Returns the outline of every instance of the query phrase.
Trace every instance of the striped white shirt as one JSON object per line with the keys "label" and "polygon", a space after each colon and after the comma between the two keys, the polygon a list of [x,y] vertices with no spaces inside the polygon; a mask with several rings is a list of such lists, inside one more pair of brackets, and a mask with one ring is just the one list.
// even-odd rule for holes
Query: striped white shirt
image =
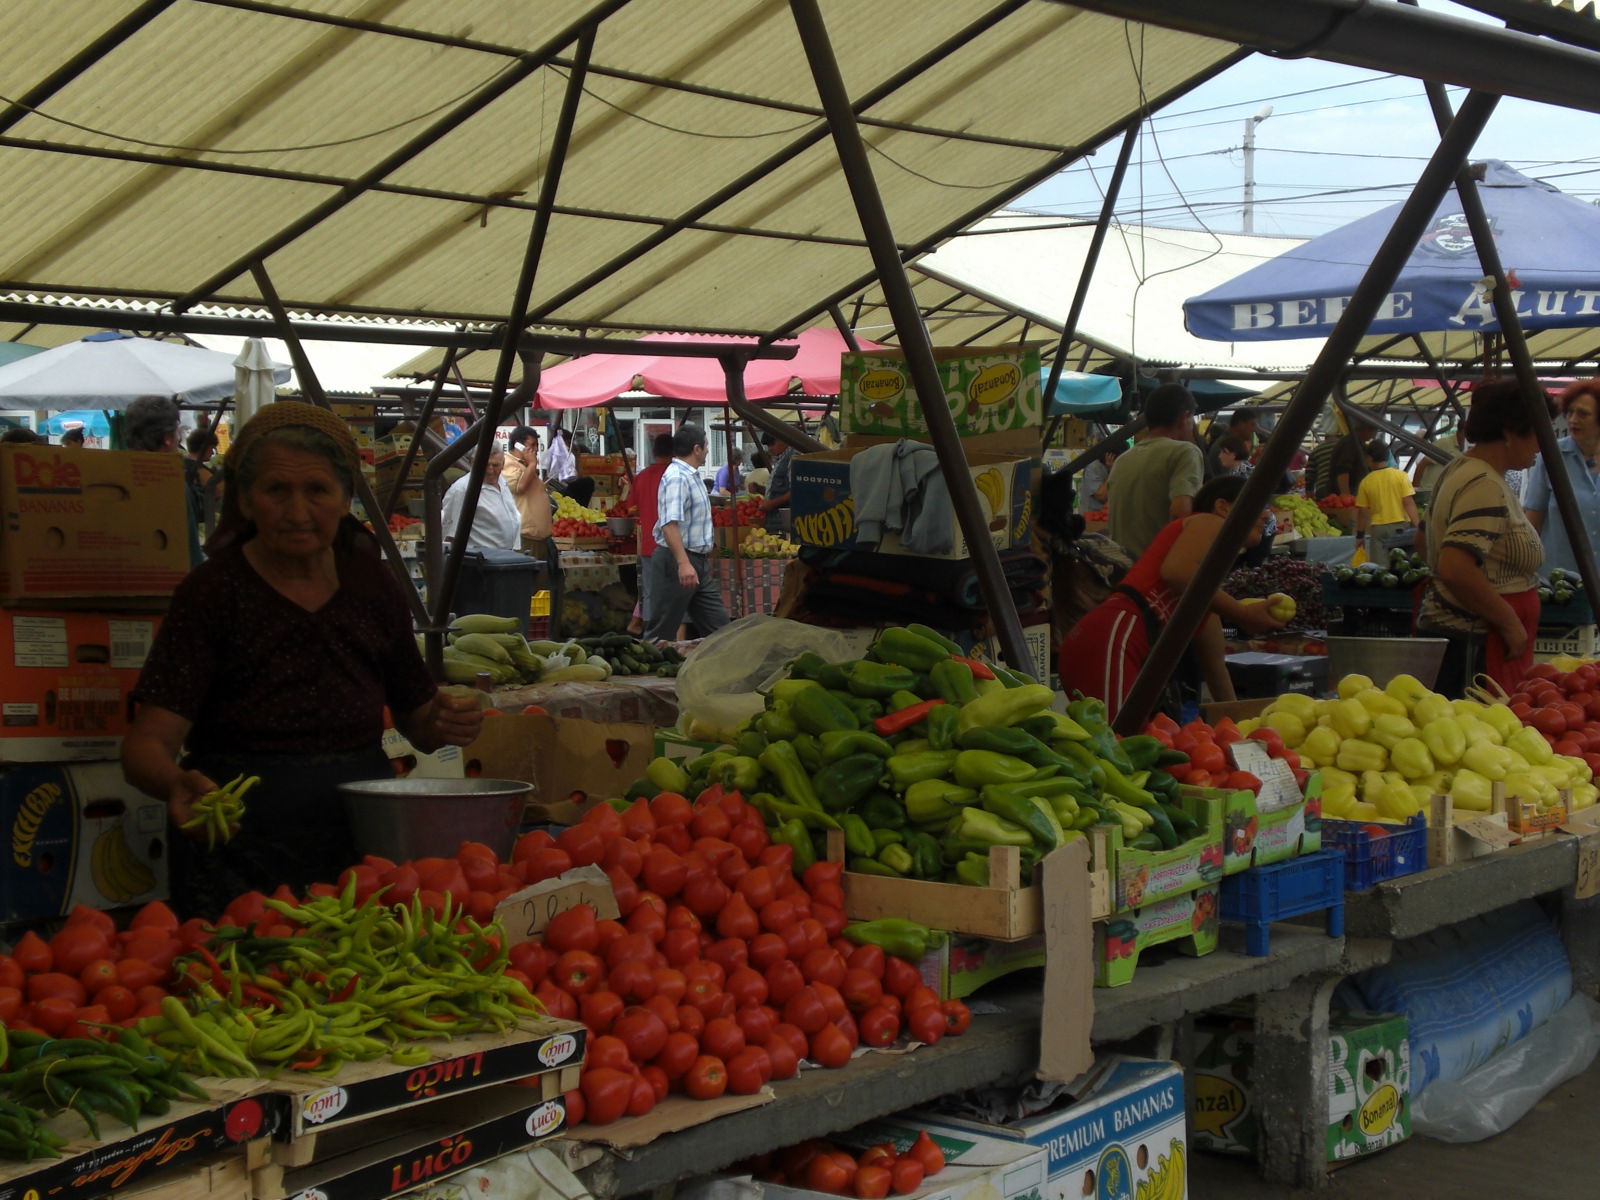
{"label": "striped white shirt", "polygon": [[712,511],[708,493],[697,471],[682,459],[675,458],[667,467],[661,479],[658,495],[658,517],[654,530],[654,539],[657,546],[666,548],[667,544],[662,532],[664,525],[677,522],[684,546],[689,552],[702,554],[711,552],[713,541]]}

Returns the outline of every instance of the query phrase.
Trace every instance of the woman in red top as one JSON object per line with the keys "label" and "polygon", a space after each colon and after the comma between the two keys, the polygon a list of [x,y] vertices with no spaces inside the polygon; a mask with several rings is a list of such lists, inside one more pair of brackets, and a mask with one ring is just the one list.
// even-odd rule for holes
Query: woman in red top
{"label": "woman in red top", "polygon": [[[1120,709],[1165,621],[1169,619],[1182,592],[1209,550],[1246,481],[1241,476],[1219,476],[1204,484],[1194,496],[1192,515],[1170,522],[1134,564],[1113,594],[1083,617],[1066,635],[1060,649],[1058,670],[1063,691],[1077,691],[1104,700],[1112,717]],[[1284,626],[1269,614],[1266,600],[1243,603],[1219,591],[1191,649],[1213,700],[1233,700],[1234,694],[1224,659],[1221,619],[1248,633],[1263,633]],[[1258,543],[1268,513],[1263,509],[1246,546]]]}

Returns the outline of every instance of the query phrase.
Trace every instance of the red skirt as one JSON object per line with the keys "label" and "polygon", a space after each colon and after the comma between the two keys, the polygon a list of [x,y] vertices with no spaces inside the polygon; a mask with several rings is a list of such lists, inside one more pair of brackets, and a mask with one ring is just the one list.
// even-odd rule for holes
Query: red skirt
{"label": "red skirt", "polygon": [[1076,690],[1105,702],[1109,718],[1114,718],[1130,692],[1151,646],[1144,619],[1132,600],[1120,595],[1113,595],[1086,614],[1063,639],[1057,660],[1061,689],[1069,694]]}

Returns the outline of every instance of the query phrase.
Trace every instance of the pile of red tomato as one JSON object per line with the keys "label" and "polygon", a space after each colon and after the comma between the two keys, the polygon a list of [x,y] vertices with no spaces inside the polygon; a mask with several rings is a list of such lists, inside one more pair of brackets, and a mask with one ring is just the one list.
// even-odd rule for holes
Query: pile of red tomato
{"label": "pile of red tomato", "polygon": [[1508,700],[1509,707],[1522,723],[1533,728],[1543,735],[1557,754],[1583,758],[1592,773],[1600,775],[1600,666],[1585,664],[1569,672],[1562,672],[1551,664],[1541,663],[1532,667]]}
{"label": "pile of red tomato", "polygon": [[880,1200],[891,1193],[902,1195],[914,1192],[946,1166],[943,1151],[924,1129],[903,1153],[891,1142],[875,1144],[855,1155],[833,1143],[816,1138],[748,1161],[740,1166],[762,1181],[866,1200]]}
{"label": "pile of red tomato", "polygon": [[1322,510],[1353,509],[1356,505],[1356,498],[1352,495],[1342,495],[1335,493],[1325,497],[1317,501],[1317,507]]}
{"label": "pile of red tomato", "polygon": [[606,529],[587,521],[569,517],[559,517],[552,522],[552,535],[559,537],[606,537]]}
{"label": "pile of red tomato", "polygon": [[602,921],[586,903],[555,915],[539,938],[512,946],[508,974],[520,976],[553,1016],[582,1020],[592,1033],[579,1091],[568,1094],[569,1120],[603,1124],[646,1112],[672,1092],[699,1099],[756,1092],[770,1080],[792,1077],[803,1058],[834,1069],[846,1065],[857,1045],[886,1046],[905,1032],[925,1044],[966,1030],[971,1014],[961,1001],[944,1001],[922,983],[916,967],[872,945],[856,946],[840,936],[845,924],[840,863],[815,863],[796,879],[791,846],[770,843],[761,815],[737,793],[712,787],[692,802],[674,792],[635,802],[624,813],[602,804],[556,838],[542,831],[522,835],[512,855],[531,883],[586,864],[603,867],[611,881],[620,917]]}
{"label": "pile of red tomato", "polygon": [[17,940],[10,955],[0,955],[0,1020],[7,1028],[68,1037],[98,1037],[97,1025],[124,1024],[155,1014],[173,982],[172,959],[205,937],[198,920],[182,926],[167,905],[154,901],[140,910],[120,933],[107,913],[83,906],[74,907],[63,927],[48,940],[29,930]]}
{"label": "pile of red tomato", "polygon": [[[1189,763],[1163,768],[1182,784],[1231,790],[1246,789],[1258,794],[1262,783],[1255,775],[1234,769],[1225,750],[1228,746],[1245,739],[1232,719],[1224,717],[1214,725],[1198,719],[1180,725],[1166,714],[1159,714],[1148,723],[1143,732],[1158,739],[1166,746],[1189,755]],[[1302,791],[1309,775],[1295,751],[1286,747],[1277,731],[1266,726],[1252,732],[1247,739],[1262,743],[1270,757],[1284,760],[1289,766]]]}
{"label": "pile of red tomato", "polygon": [[720,527],[736,525],[746,527],[763,525],[766,518],[765,508],[761,499],[752,497],[737,500],[731,504],[716,505],[713,510],[713,525]]}

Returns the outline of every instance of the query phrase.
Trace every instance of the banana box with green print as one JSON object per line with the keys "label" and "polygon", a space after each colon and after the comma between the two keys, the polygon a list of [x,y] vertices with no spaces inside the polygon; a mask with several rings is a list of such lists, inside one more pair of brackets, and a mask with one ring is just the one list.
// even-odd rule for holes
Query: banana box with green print
{"label": "banana box with green print", "polygon": [[77,904],[100,909],[121,908],[168,896],[166,805],[143,795],[123,780],[120,762],[74,764],[25,764],[0,769],[0,824],[6,840],[6,869],[0,872],[0,923],[66,915]]}
{"label": "banana box with green print", "polygon": [[[1404,1016],[1358,1012],[1336,1012],[1330,1015],[1328,1096],[1327,1161],[1334,1166],[1405,1140],[1410,1134],[1410,1048]],[[1255,1157],[1261,1133],[1251,1083],[1256,1039],[1250,1005],[1231,1005],[1195,1018],[1191,1111],[1196,1148]]]}
{"label": "banana box with green print", "polygon": [[[935,348],[934,355],[946,403],[958,434],[965,438],[1041,427],[1043,417],[1041,362],[1038,350],[1020,346]],[[895,348],[842,354],[840,384],[840,427],[845,434],[927,437],[928,427],[903,353]]]}
{"label": "banana box with green print", "polygon": [[[851,489],[851,460],[860,448],[850,447],[796,456],[791,464],[791,538],[802,545],[833,549],[858,549],[857,542],[856,501]],[[1034,519],[1033,485],[1038,459],[983,451],[969,451],[964,455],[977,492],[989,542],[1002,551],[1031,543]],[[951,524],[951,550],[943,555],[925,555],[905,549],[898,532],[886,532],[883,541],[872,549],[878,553],[947,559],[971,558],[971,548],[952,510],[948,517]]]}
{"label": "banana box with green print", "polygon": [[1076,1101],[1067,1106],[1000,1123],[938,1113],[925,1114],[929,1122],[955,1130],[973,1130],[1043,1148],[1048,1155],[1046,1200],[1184,1200],[1187,1193],[1188,1158],[1183,1070],[1175,1063],[1114,1054],[1100,1057],[1090,1071],[1069,1083],[1066,1090]]}

